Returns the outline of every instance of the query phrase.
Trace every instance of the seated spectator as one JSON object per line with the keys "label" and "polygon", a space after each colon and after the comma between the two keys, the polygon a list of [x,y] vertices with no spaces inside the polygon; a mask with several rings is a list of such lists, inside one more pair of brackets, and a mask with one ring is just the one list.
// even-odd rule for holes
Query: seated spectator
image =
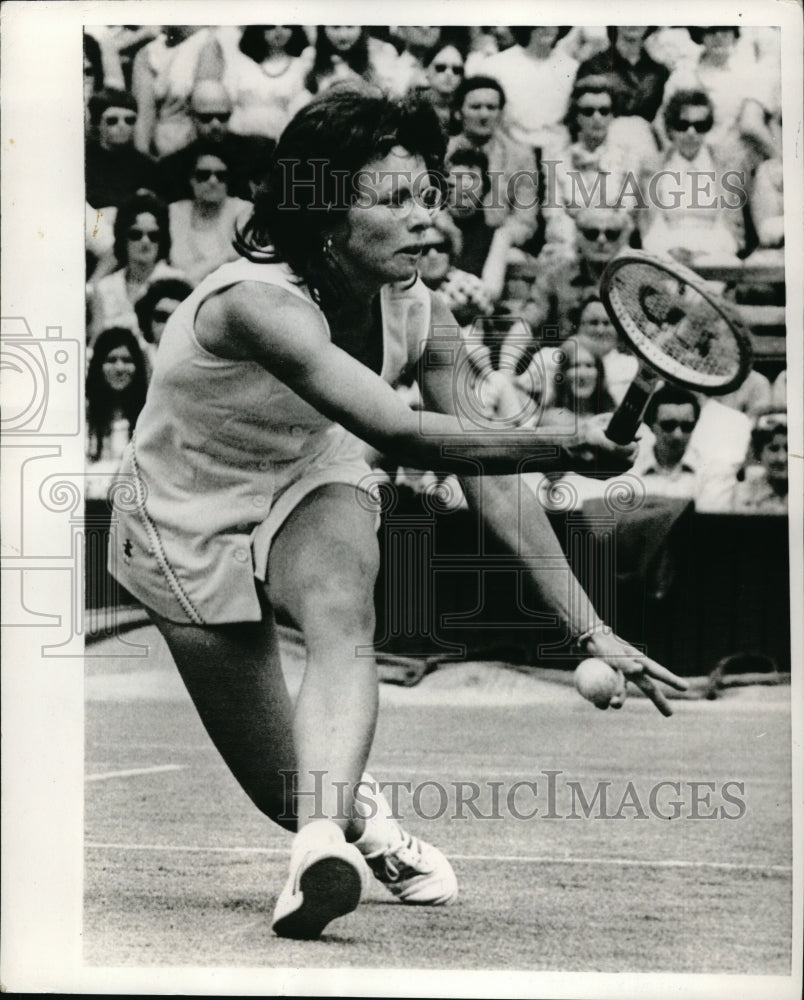
{"label": "seated spectator", "polygon": [[704,138],[713,128],[713,106],[707,94],[700,90],[679,90],[671,96],[664,110],[664,120],[670,145],[660,162],[658,173],[646,182],[650,195],[642,236],[642,246],[646,251],[659,255],[668,254],[691,266],[706,264],[739,265],[737,254],[743,244],[742,205],[738,192],[723,186],[727,166],[722,164],[715,150]]}
{"label": "seated spectator", "polygon": [[616,405],[606,387],[602,360],[588,349],[583,339],[576,335],[568,338],[553,353],[555,366],[552,379],[553,386],[552,401],[541,413],[540,420],[543,425],[572,428],[577,426],[578,418],[603,413],[612,413]]}
{"label": "seated spectator", "polygon": [[101,499],[105,498],[145,400],[147,388],[147,374],[144,356],[133,333],[126,328],[109,328],[101,332],[96,341],[88,367],[86,381],[87,436],[87,459],[90,476],[86,485],[87,499]]}
{"label": "seated spectator", "polygon": [[176,278],[165,278],[153,282],[135,305],[140,333],[146,345],[146,356],[152,370],[157,348],[160,343],[167,321],[178,306],[192,291],[192,287],[186,281]]}
{"label": "seated spectator", "polygon": [[613,95],[613,114],[617,116],[639,116],[649,122],[653,121],[662,103],[664,88],[669,76],[667,67],[655,61],[645,49],[645,40],[657,29],[644,26],[613,26],[607,28],[609,48],[581,63],[577,71],[576,84],[588,76],[608,75]]}
{"label": "seated spectator", "polygon": [[[584,78],[575,85],[565,123],[572,141],[555,166],[556,197],[572,217],[581,207],[616,204],[629,171],[639,172],[638,165],[625,149],[610,140],[610,129],[615,98],[604,77]],[[655,157],[655,146],[648,152]]]}
{"label": "seated spectator", "polygon": [[[576,330],[575,339],[601,363],[603,372],[602,387],[614,404],[619,404],[637,373],[638,363],[635,357],[618,349],[618,335],[598,295],[594,294],[586,297],[571,317]],[[553,406],[556,366],[555,356],[561,352],[554,346],[542,348],[534,358],[528,370],[517,378],[517,384],[525,391],[532,392],[534,386],[540,387],[542,405]]]}
{"label": "seated spectator", "polygon": [[545,249],[539,259],[540,271],[531,291],[531,297],[523,312],[523,317],[530,325],[538,341],[555,344],[574,332],[572,325],[573,310],[577,310],[584,299],[598,293],[603,270],[610,260],[628,244],[634,226],[628,211],[616,208],[592,207],[579,209],[575,216],[576,232],[576,247],[574,255],[569,261],[562,255],[548,257]]}
{"label": "seated spectator", "polygon": [[135,144],[141,152],[161,158],[175,152],[189,144],[194,136],[193,123],[189,114],[189,97],[199,80],[211,79],[222,80],[225,68],[224,50],[216,36],[228,29],[182,25],[170,25],[137,52],[132,65],[132,92],[137,102],[139,114],[135,132]]}
{"label": "seated spectator", "polygon": [[496,231],[487,224],[483,210],[483,202],[490,189],[487,157],[483,151],[469,147],[457,147],[446,162],[449,189],[448,210],[453,222],[459,231],[461,239],[454,262],[457,267],[476,275],[481,276]]}
{"label": "seated spectator", "polygon": [[180,273],[167,262],[172,248],[167,206],[151,192],[140,191],[121,205],[117,212],[114,225],[114,253],[118,268],[97,281],[91,289],[91,308],[90,345],[101,330],[113,326],[138,331],[138,326],[134,305],[153,281],[166,277],[181,277]]}
{"label": "seated spectator", "polygon": [[86,199],[89,205],[97,209],[117,207],[141,188],[154,188],[155,166],[152,160],[137,150],[133,143],[137,112],[136,103],[132,95],[124,91],[106,89],[93,96],[88,104],[92,131],[85,148],[85,171]]}
{"label": "seated spectator", "polygon": [[695,395],[686,390],[666,384],[655,392],[649,403],[644,416],[644,423],[651,432],[652,440],[646,434],[642,437],[638,454],[631,473],[639,475],[648,496],[689,497],[700,510],[722,510],[731,492],[735,474],[725,463],[721,465],[703,460],[689,444],[701,414],[701,407]]}
{"label": "seated spectator", "polygon": [[190,182],[193,198],[171,203],[169,207],[170,231],[172,245],[170,259],[173,266],[182,271],[187,280],[194,286],[224,262],[238,259],[233,244],[235,225],[251,211],[251,204],[245,200],[228,196],[229,162],[217,145],[198,145],[191,165]]}
{"label": "seated spectator", "polygon": [[188,146],[158,161],[157,192],[168,202],[191,198],[192,192],[189,180],[193,164],[200,148],[217,148],[231,167],[230,194],[248,200],[252,194],[248,183],[257,141],[247,136],[232,134],[231,127],[233,104],[226,89],[220,81],[204,80],[195,85],[189,100],[188,111],[194,135]]}
{"label": "seated spectator", "polygon": [[498,228],[511,214],[515,214],[535,232],[538,218],[538,192],[535,156],[531,150],[506,136],[500,125],[506,98],[503,89],[497,80],[486,76],[473,76],[462,81],[456,93],[456,118],[460,127],[458,132],[448,143],[447,158],[460,146],[473,147],[482,151],[487,157],[491,187],[483,203],[487,225]]}
{"label": "seated spectator", "polygon": [[387,91],[396,62],[397,54],[393,46],[371,36],[367,27],[318,25],[315,44],[301,55],[309,67],[303,84],[310,94],[315,95],[335,83],[349,81],[371,85]]}
{"label": "seated spectator", "polygon": [[771,409],[756,416],[751,435],[751,448],[754,464],[747,466],[743,479],[735,484],[729,508],[737,512],[771,514],[787,514],[788,485],[787,416],[786,411],[775,411]]}
{"label": "seated spectator", "polygon": [[392,96],[399,97],[429,87],[426,67],[434,53],[448,45],[454,45],[462,54],[469,49],[470,34],[467,28],[453,26],[442,27],[432,26],[408,25],[398,27],[395,32],[402,48],[392,68],[387,84],[387,89]]}
{"label": "seated spectator", "polygon": [[[682,61],[670,75],[664,90],[664,106],[678,90],[702,90],[710,99],[713,110],[711,131],[707,142],[732,170],[746,169],[754,159],[753,152],[745,146],[754,147],[758,144],[770,150],[773,142],[761,114],[757,117],[757,107],[769,111],[773,92],[772,81],[764,80],[758,63],[747,63],[737,52],[736,43],[740,36],[740,28],[735,26],[705,26],[689,28],[690,37],[700,46],[698,58],[692,62]],[[657,131],[663,132],[664,116],[661,111],[655,120]]]}
{"label": "seated spectator", "polygon": [[471,147],[457,147],[447,161],[449,193],[448,212],[459,238],[453,259],[458,268],[483,278],[494,301],[502,295],[508,258],[512,247],[521,246],[530,234],[529,226],[513,214],[501,227],[494,229],[487,224],[483,208],[483,201],[490,188],[487,158],[481,150]]}
{"label": "seated spectator", "polygon": [[239,50],[228,60],[223,82],[233,99],[233,111],[229,126],[230,132],[235,135],[267,137],[276,140],[294,113],[311,98],[305,86],[305,76],[311,67],[309,60],[300,56],[307,47],[307,39],[300,25],[248,25],[244,30],[239,43]]}
{"label": "seated spectator", "polygon": [[507,97],[503,117],[503,128],[510,137],[529,148],[537,147],[546,154],[565,145],[563,122],[567,112],[570,96],[578,65],[576,61],[556,47],[560,39],[569,32],[569,28],[549,27],[511,27],[516,44],[503,52],[488,58],[483,64],[482,73],[498,80]]}
{"label": "seated spectator", "polygon": [[434,50],[426,56],[424,67],[427,71],[428,87],[426,98],[435,110],[447,135],[454,135],[459,129],[457,114],[457,94],[464,77],[464,55],[453,43]]}

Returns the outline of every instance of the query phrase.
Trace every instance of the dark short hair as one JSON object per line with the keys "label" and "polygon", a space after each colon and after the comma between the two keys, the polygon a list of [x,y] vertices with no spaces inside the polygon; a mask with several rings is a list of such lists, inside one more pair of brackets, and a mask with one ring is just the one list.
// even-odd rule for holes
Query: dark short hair
{"label": "dark short hair", "polygon": [[207,140],[193,142],[190,156],[186,161],[189,168],[188,180],[197,167],[198,161],[205,156],[209,156],[214,157],[224,163],[225,166],[231,175],[233,165],[231,157],[224,147],[222,149],[221,144]]}
{"label": "dark short hair", "polygon": [[706,34],[711,33],[715,31],[726,30],[732,31],[736,39],[740,37],[740,27],[733,25],[726,26],[688,26],[689,35],[693,42],[699,45],[703,43],[703,39]]}
{"label": "dark short hair", "polygon": [[689,106],[704,107],[708,108],[710,119],[713,119],[713,107],[711,99],[705,91],[698,89],[683,89],[674,92],[670,97],[665,107],[663,114],[665,129],[669,131],[676,128],[682,108]]}
{"label": "dark short hair", "polygon": [[104,112],[111,107],[128,109],[136,113],[138,109],[136,101],[132,94],[124,90],[112,88],[106,88],[93,94],[88,103],[91,124],[98,125]]}
{"label": "dark short hair", "polygon": [[192,293],[192,286],[184,280],[177,278],[163,278],[150,283],[145,292],[135,304],[134,308],[137,316],[140,331],[146,342],[153,343],[152,319],[154,310],[159,301],[167,298],[181,302]]}
{"label": "dark short hair", "polygon": [[466,78],[461,82],[456,91],[455,96],[455,107],[460,110],[467,95],[474,90],[483,89],[488,89],[495,90],[500,96],[500,107],[503,108],[506,102],[506,95],[503,87],[495,78],[482,75],[475,75]]}
{"label": "dark short hair", "polygon": [[438,54],[448,47],[454,48],[459,54],[465,63],[468,53],[467,49],[456,40],[440,41],[439,44],[426,52],[423,57],[422,64],[425,68],[429,67],[435,59]]}
{"label": "dark short hair", "polygon": [[577,105],[580,98],[589,94],[609,96],[613,110],[617,102],[617,87],[614,78],[608,75],[597,75],[580,78],[576,81],[572,91],[566,115],[564,121],[574,142],[577,138],[578,132],[578,109]]}
{"label": "dark short hair", "polygon": [[761,410],[754,415],[754,423],[751,433],[751,449],[756,460],[760,459],[762,450],[770,443],[777,434],[783,433],[787,436],[787,413],[784,407],[768,407]]}
{"label": "dark short hair", "polygon": [[443,187],[443,159],[445,140],[436,112],[426,101],[411,99],[396,102],[387,97],[348,89],[330,89],[301,109],[285,127],[254,200],[254,210],[249,220],[238,231],[234,245],[240,254],[255,261],[284,261],[310,288],[315,298],[336,302],[345,291],[335,283],[326,261],[325,243],[335,226],[345,218],[359,194],[355,179],[366,165],[385,156],[397,144],[423,159],[434,183]]}
{"label": "dark short hair", "polygon": [[[240,39],[239,48],[242,53],[258,63],[262,63],[268,55],[268,48],[265,38],[265,32],[271,26],[263,25],[247,25],[244,29]],[[289,55],[298,56],[309,44],[306,33],[300,25],[289,25],[291,36],[285,50]]]}
{"label": "dark short hair", "polygon": [[491,182],[489,174],[489,159],[484,151],[463,142],[457,145],[447,158],[446,164],[447,170],[455,166],[461,166],[479,169],[482,181],[482,193],[484,197],[491,188]]}
{"label": "dark short hair", "polygon": [[[534,31],[536,26],[530,26],[526,27],[522,26],[512,26],[510,29],[516,44],[525,47],[529,44],[532,32]],[[572,26],[558,26],[558,34],[553,44],[553,47],[564,37],[570,32]]]}
{"label": "dark short hair", "polygon": [[694,413],[694,419],[696,423],[700,415],[700,405],[695,395],[688,390],[681,387],[669,384],[665,384],[653,394],[649,402],[644,415],[644,423],[651,426],[655,423],[659,408],[663,405],[692,405]]}
{"label": "dark short hair", "polygon": [[128,232],[135,222],[137,216],[144,213],[153,215],[159,227],[160,233],[158,244],[158,259],[167,259],[170,253],[171,243],[167,205],[154,192],[141,188],[134,195],[127,199],[119,206],[113,227],[114,239],[114,254],[119,264],[124,267],[128,262],[127,239]]}

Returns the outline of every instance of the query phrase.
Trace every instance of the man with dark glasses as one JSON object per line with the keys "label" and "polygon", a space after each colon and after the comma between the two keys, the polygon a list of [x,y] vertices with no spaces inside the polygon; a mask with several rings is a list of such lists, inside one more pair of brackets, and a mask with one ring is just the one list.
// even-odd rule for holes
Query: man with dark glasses
{"label": "man with dark glasses", "polygon": [[191,193],[188,184],[192,166],[200,148],[218,147],[225,161],[231,164],[231,174],[229,178],[229,194],[245,199],[250,199],[249,174],[257,143],[252,138],[231,133],[228,125],[232,114],[232,102],[223,84],[214,80],[202,80],[196,84],[190,99],[189,111],[195,132],[195,139],[187,147],[162,159],[158,166],[158,191],[166,201],[171,202],[190,197]]}
{"label": "man with dark glasses", "polygon": [[137,104],[129,92],[113,89],[106,89],[91,97],[89,103],[90,126],[86,144],[86,200],[95,209],[117,207],[141,188],[153,188],[155,171],[153,162],[134,147],[134,129],[137,119]]}

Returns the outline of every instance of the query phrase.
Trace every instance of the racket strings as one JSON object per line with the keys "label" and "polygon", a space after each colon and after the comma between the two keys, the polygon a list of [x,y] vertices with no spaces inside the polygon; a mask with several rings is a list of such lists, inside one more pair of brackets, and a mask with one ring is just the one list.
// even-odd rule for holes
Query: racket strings
{"label": "racket strings", "polygon": [[609,292],[611,305],[634,343],[647,359],[669,375],[693,379],[714,388],[727,383],[741,370],[742,356],[740,345],[730,323],[714,305],[692,285],[683,280],[649,265],[632,263],[619,269],[612,277]]}

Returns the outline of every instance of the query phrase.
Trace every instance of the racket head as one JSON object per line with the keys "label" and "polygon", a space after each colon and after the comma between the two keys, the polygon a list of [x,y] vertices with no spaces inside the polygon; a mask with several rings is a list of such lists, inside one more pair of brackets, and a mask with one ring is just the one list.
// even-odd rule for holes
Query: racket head
{"label": "racket head", "polygon": [[739,387],[751,370],[752,356],[750,336],[738,318],[725,303],[709,291],[700,277],[684,266],[640,251],[625,251],[609,263],[601,280],[601,299],[614,325],[625,338],[637,356],[665,379],[683,387],[710,395],[723,395]]}

